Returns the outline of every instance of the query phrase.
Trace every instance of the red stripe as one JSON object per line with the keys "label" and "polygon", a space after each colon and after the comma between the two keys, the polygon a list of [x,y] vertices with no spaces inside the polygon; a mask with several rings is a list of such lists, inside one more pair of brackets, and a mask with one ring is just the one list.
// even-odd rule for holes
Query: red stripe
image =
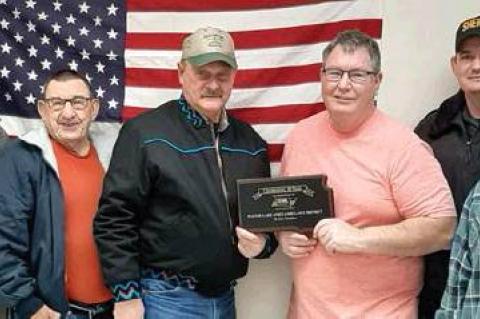
{"label": "red stripe", "polygon": [[308,0],[226,0],[210,0],[206,1],[190,0],[184,0],[180,1],[176,0],[151,0],[147,1],[143,0],[127,0],[127,10],[130,11],[209,11],[245,10],[250,10],[266,8],[273,8],[311,4],[325,2],[334,2],[332,1]]}
{"label": "red stripe", "polygon": [[[253,49],[275,47],[309,44],[330,41],[340,30],[349,29],[357,29],[375,38],[380,38],[382,29],[382,19],[358,19],[356,20],[348,20],[336,22],[285,28],[252,31],[230,32],[234,39],[236,49]],[[126,38],[126,49],[151,49],[180,50],[181,46],[181,42],[186,33],[127,33]]]}
{"label": "red stripe", "polygon": [[[266,87],[297,84],[311,82],[319,82],[319,76],[320,64],[312,64],[308,65],[294,66],[285,67],[242,70],[237,71],[234,88],[247,88]],[[173,88],[180,88],[177,72],[176,70],[156,69],[130,68],[126,68],[125,82],[127,86],[140,87]]]}
{"label": "red stripe", "polygon": [[[251,124],[285,123],[294,123],[326,109],[323,103],[316,103],[314,104],[306,104],[286,105],[267,107],[251,107],[239,108],[228,110],[229,114],[236,118]],[[150,108],[137,107],[131,106],[124,106],[122,109],[122,118],[124,121],[132,118],[146,111],[150,110]]]}
{"label": "red stripe", "polygon": [[267,151],[270,162],[280,162],[281,160],[282,155],[284,147],[284,144],[268,144],[267,147]]}
{"label": "red stripe", "polygon": [[228,112],[231,116],[251,124],[287,123],[295,123],[303,119],[313,115],[326,109],[323,103],[317,103],[315,104],[305,104],[289,105],[266,107],[251,107],[228,110]]}

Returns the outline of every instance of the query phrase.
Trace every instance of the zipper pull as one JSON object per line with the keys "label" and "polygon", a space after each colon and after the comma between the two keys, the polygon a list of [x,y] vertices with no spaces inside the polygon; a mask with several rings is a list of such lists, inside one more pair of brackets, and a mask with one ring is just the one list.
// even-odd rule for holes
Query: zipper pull
{"label": "zipper pull", "polygon": [[472,148],[471,146],[472,142],[471,140],[467,140],[466,143],[467,150],[466,163],[469,163],[471,161],[472,157]]}

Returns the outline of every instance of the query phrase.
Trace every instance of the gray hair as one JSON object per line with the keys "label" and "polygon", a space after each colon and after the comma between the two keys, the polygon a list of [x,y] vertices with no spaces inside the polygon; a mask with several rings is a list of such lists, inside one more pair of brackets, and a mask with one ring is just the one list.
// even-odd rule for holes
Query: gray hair
{"label": "gray hair", "polygon": [[379,48],[377,42],[373,38],[366,34],[357,30],[347,30],[337,34],[337,35],[327,46],[323,51],[322,56],[323,64],[325,62],[330,54],[336,46],[341,46],[344,52],[352,53],[360,48],[364,48],[368,51],[370,58],[371,64],[373,71],[377,73],[380,72],[381,66],[381,56]]}
{"label": "gray hair", "polygon": [[44,83],[43,88],[43,92],[41,96],[41,100],[46,98],[45,94],[47,90],[47,88],[51,81],[64,81],[74,79],[79,79],[85,84],[89,91],[90,95],[92,94],[92,88],[89,82],[86,77],[82,74],[76,71],[68,69],[63,69],[55,72],[48,76]]}

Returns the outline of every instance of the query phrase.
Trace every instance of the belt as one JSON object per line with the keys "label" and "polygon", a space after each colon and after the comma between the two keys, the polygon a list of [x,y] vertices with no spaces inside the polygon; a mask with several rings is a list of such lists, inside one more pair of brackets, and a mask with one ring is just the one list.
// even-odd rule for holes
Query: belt
{"label": "belt", "polygon": [[236,285],[236,281],[233,280],[225,284],[217,285],[213,286],[208,284],[201,283],[193,276],[180,273],[169,270],[147,267],[149,268],[143,268],[141,273],[143,278],[156,279],[165,281],[175,286],[180,286],[197,292],[208,297],[215,297],[224,294]]}
{"label": "belt", "polygon": [[100,315],[108,313],[112,313],[113,309],[113,301],[109,301],[101,303],[89,304],[84,303],[75,301],[69,301],[69,308],[71,313],[74,314],[88,316],[89,319],[93,319]]}

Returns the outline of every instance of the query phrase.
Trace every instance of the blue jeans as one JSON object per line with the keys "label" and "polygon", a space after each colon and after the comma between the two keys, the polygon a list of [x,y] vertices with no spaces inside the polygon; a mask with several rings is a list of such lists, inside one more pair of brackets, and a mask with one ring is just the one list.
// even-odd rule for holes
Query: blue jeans
{"label": "blue jeans", "polygon": [[142,292],[142,297],[145,309],[145,319],[180,319],[236,319],[235,311],[234,292],[233,287],[226,292],[218,296],[212,297],[203,296],[190,288],[160,279],[147,279],[145,278],[141,280]]}

